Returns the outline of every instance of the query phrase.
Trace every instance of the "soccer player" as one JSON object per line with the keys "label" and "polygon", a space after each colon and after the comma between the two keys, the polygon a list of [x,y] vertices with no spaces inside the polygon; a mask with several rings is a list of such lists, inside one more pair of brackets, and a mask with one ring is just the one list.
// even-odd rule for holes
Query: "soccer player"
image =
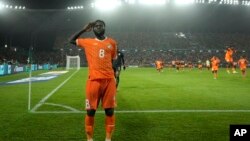
{"label": "soccer player", "polygon": [[211,65],[210,67],[210,62],[208,58],[206,61],[206,64],[207,70],[211,70],[210,69]]}
{"label": "soccer player", "polygon": [[202,71],[203,65],[201,60],[198,60],[198,68],[201,72]]}
{"label": "soccer player", "polygon": [[193,69],[193,64],[190,60],[188,63],[188,67],[190,71]]}
{"label": "soccer player", "polygon": [[160,73],[162,72],[163,66],[163,61],[159,60],[156,60],[155,63],[156,70]]}
{"label": "soccer player", "polygon": [[[102,102],[102,107],[105,111],[106,118],[105,116],[106,141],[111,141],[112,133],[115,126],[115,122],[114,109],[116,105],[116,99],[115,101],[116,91],[116,83],[114,77],[114,72],[112,66],[112,60],[116,59],[117,55],[117,46],[116,41],[111,38],[105,36],[105,25],[104,21],[100,20],[95,20],[97,21],[85,25],[83,29],[73,35],[70,39],[70,43],[78,46],[84,49],[88,64],[88,77],[86,85],[86,109],[87,113],[85,117],[85,129],[87,137],[87,141],[93,141],[94,125],[94,121],[95,113],[100,101]],[[94,38],[79,38],[83,33],[93,31],[96,37]]]}
{"label": "soccer player", "polygon": [[117,88],[119,84],[119,80],[120,80],[119,78],[121,70],[122,65],[123,66],[123,70],[127,69],[126,68],[124,59],[124,55],[121,51],[117,50],[117,59],[113,61],[113,69],[115,74],[116,82],[116,88]]}
{"label": "soccer player", "polygon": [[220,62],[219,58],[215,56],[214,55],[211,59],[211,61],[212,69],[211,69],[214,76],[214,79],[217,79],[218,75],[218,71]]}
{"label": "soccer player", "polygon": [[245,56],[241,56],[239,60],[238,59],[238,64],[242,73],[242,76],[245,77],[246,75],[246,71],[248,63],[248,61]]}
{"label": "soccer player", "polygon": [[176,71],[179,72],[181,64],[179,59],[178,61],[176,58],[175,63]]}
{"label": "soccer player", "polygon": [[225,56],[225,60],[227,63],[227,72],[230,73],[230,69],[232,69],[232,73],[237,73],[234,67],[233,66],[233,54],[237,51],[232,47],[228,47],[226,50]]}

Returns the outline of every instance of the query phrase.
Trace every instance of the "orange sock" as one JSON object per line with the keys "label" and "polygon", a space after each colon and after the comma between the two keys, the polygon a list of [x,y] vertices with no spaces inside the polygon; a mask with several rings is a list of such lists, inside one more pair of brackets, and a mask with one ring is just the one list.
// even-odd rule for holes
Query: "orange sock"
{"label": "orange sock", "polygon": [[115,116],[113,115],[111,116],[106,116],[105,122],[106,130],[106,139],[111,139],[113,130],[114,130],[115,126]]}
{"label": "orange sock", "polygon": [[92,139],[93,138],[94,126],[94,117],[86,115],[85,118],[85,131],[87,135],[87,139]]}

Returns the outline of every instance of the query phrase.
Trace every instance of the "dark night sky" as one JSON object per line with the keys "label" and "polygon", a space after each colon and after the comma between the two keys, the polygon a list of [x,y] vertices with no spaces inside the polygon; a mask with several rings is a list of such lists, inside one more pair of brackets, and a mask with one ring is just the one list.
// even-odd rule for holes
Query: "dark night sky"
{"label": "dark night sky", "polygon": [[18,47],[27,48],[32,45],[41,49],[49,49],[53,47],[56,37],[66,33],[72,33],[82,28],[84,24],[95,19],[104,19],[108,25],[107,27],[109,31],[136,31],[171,32],[175,31],[192,32],[231,32],[250,33],[250,7],[243,6],[213,5],[197,5],[186,7],[175,7],[170,5],[159,8],[148,8],[136,6],[131,7],[123,6],[121,8],[109,13],[99,12],[93,9],[87,9],[76,11],[71,11],[65,10],[67,6],[75,5],[86,2],[85,0],[8,0],[11,2],[19,2],[21,6],[24,3],[28,10],[20,11],[11,10],[0,13],[0,46],[3,46],[7,42],[11,42],[12,45]]}

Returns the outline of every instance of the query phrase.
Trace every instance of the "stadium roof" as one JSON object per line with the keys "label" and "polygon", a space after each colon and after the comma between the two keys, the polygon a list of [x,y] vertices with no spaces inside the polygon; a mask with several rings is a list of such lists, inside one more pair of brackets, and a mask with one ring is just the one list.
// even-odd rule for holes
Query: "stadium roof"
{"label": "stadium roof", "polygon": [[78,5],[80,4],[85,5],[83,4],[88,3],[92,0],[0,0],[1,1],[6,5],[17,5],[24,6],[28,9],[66,9],[67,6],[74,5]]}
{"label": "stadium roof", "polygon": [[[112,28],[113,31],[162,31],[177,31],[190,32],[195,31],[200,32],[204,31],[213,32],[245,32],[250,33],[250,6],[245,4],[250,4],[250,0],[171,0],[166,0],[165,6],[155,8],[152,3],[158,0],[146,0],[148,5],[137,6],[141,0],[118,0],[123,2],[122,5],[113,11],[106,11],[104,12],[91,7],[87,9],[85,6],[89,6],[96,0],[0,0],[0,47],[3,46],[7,42],[13,46],[28,47],[32,44],[35,44],[39,47],[52,47],[56,37],[61,34],[75,32],[87,22],[98,19],[104,19],[108,24],[107,28]],[[172,6],[172,1],[193,1],[195,4],[186,7]],[[81,5],[85,7],[82,9],[76,9]],[[101,0],[106,2],[112,0]],[[237,1],[240,3],[233,5]],[[12,9],[7,9],[11,6],[12,4]],[[101,8],[105,7],[101,4]],[[26,8],[23,10],[23,5]]]}
{"label": "stadium roof", "polygon": [[[112,3],[108,5],[110,5],[114,4],[114,1],[118,1],[122,3],[133,4],[140,4],[153,5],[157,3],[158,4],[162,4],[162,5],[171,3],[172,4],[209,4],[228,5],[241,5],[250,6],[250,0],[0,0],[0,4],[2,3],[5,5],[21,6],[25,6],[28,9],[65,9],[68,7],[82,6],[86,7],[89,6],[97,1],[101,1],[106,3],[110,1]],[[104,7],[104,5],[101,6]]]}

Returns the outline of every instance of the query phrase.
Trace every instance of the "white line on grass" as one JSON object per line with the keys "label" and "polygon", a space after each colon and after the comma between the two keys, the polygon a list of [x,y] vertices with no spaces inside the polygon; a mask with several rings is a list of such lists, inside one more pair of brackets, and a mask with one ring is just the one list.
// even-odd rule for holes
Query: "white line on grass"
{"label": "white line on grass", "polygon": [[[115,113],[250,113],[250,110],[117,110],[119,111],[115,111]],[[86,113],[85,111],[81,111],[77,110],[78,111],[32,111],[32,113],[45,114],[66,114],[70,113],[79,114]],[[102,111],[97,111],[97,113],[105,113]]]}
{"label": "white line on grass", "polygon": [[31,110],[31,112],[35,112],[42,104],[44,104],[45,101],[51,96],[59,89],[69,80],[80,70],[75,71],[72,75],[71,75],[64,81],[58,86],[53,90],[46,96],[41,100],[40,99],[39,103],[34,106]]}
{"label": "white line on grass", "polygon": [[69,106],[64,105],[60,104],[50,103],[47,103],[47,102],[43,104],[48,105],[60,107],[70,110],[74,112],[78,112],[80,111],[76,109]]}

